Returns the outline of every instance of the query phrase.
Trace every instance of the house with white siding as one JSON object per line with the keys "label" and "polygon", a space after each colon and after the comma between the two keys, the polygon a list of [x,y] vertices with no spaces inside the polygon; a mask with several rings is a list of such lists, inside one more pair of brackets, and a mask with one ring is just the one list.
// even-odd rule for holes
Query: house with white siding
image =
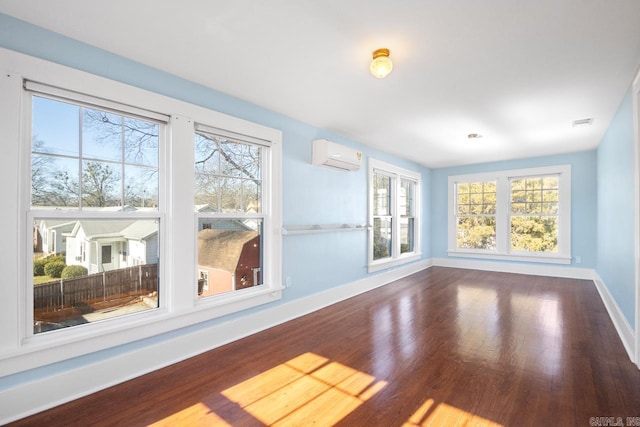
{"label": "house with white siding", "polygon": [[85,220],[75,222],[72,230],[65,234],[66,240],[66,265],[80,265],[86,267],[89,274],[140,265],[158,262],[158,224],[153,220],[114,220],[106,221]]}

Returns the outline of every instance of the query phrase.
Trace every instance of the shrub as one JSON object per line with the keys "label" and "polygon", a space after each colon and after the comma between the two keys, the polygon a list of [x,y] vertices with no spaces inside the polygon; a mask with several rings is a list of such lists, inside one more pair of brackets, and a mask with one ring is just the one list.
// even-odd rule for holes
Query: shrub
{"label": "shrub", "polygon": [[45,274],[45,266],[49,261],[45,258],[41,258],[37,259],[34,259],[33,264],[33,275],[36,276],[44,276]]}
{"label": "shrub", "polygon": [[51,255],[45,258],[47,262],[65,262],[65,256],[60,254],[55,254],[57,255]]}
{"label": "shrub", "polygon": [[80,277],[87,275],[88,271],[84,266],[76,265],[70,265],[63,268],[61,274],[61,278],[64,279]]}
{"label": "shrub", "polygon": [[65,267],[65,263],[61,261],[50,261],[45,265],[44,270],[45,274],[53,278],[60,278],[63,270]]}

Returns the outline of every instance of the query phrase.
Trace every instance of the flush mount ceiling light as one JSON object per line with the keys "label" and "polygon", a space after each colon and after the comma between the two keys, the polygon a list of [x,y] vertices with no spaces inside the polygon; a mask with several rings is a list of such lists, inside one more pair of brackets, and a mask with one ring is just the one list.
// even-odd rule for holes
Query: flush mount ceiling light
{"label": "flush mount ceiling light", "polygon": [[370,70],[371,74],[380,79],[385,77],[392,71],[393,65],[392,61],[389,57],[390,52],[389,49],[384,48],[380,48],[373,52],[373,58],[370,64]]}

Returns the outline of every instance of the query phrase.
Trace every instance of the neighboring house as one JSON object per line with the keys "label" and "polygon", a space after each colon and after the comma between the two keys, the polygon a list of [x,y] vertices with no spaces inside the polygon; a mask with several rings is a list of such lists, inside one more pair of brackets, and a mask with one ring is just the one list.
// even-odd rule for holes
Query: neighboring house
{"label": "neighboring house", "polygon": [[[246,220],[222,218],[201,218],[198,222],[198,233],[204,229],[244,230],[252,230],[256,227],[252,226],[253,220]],[[198,213],[204,213],[215,212],[215,210],[211,208],[209,204],[203,204],[201,205],[196,205],[194,210]],[[257,203],[251,202],[248,207],[246,213],[254,213],[258,212],[256,207]]]}
{"label": "neighboring house", "polygon": [[44,219],[46,220],[41,220],[36,224],[34,232],[34,246],[35,252],[41,252],[46,255],[57,254],[66,251],[66,238],[65,234],[70,232],[73,228],[75,224],[75,221],[63,220],[58,220]]}
{"label": "neighboring house", "polygon": [[105,271],[158,262],[158,224],[153,220],[109,220],[105,221],[84,220],[75,222],[72,230],[66,234],[66,265],[81,265],[87,268],[89,274]]}
{"label": "neighboring house", "polygon": [[210,229],[206,228],[198,232],[198,265],[199,277],[203,286],[200,296],[206,296],[254,286],[261,283],[260,258],[260,236],[258,232],[247,228],[239,221],[235,221],[236,229]]}

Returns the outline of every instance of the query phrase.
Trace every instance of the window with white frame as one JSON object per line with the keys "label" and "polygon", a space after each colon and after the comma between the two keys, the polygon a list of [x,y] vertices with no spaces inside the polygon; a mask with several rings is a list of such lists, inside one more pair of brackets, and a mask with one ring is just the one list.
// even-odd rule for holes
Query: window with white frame
{"label": "window with white frame", "polygon": [[371,227],[369,233],[369,272],[376,271],[419,259],[420,255],[420,242],[419,199],[421,174],[373,159],[369,159],[369,219]]}
{"label": "window with white frame", "polygon": [[556,166],[449,177],[449,254],[455,256],[483,257],[534,261],[554,263],[571,263],[570,235],[571,225],[571,169],[569,165]]}
{"label": "window with white frame", "polygon": [[263,177],[263,159],[267,158],[270,145],[264,141],[227,133],[197,124],[195,136],[195,209],[198,219],[197,244],[197,269],[206,272],[210,286],[197,292],[199,297],[207,297],[262,285],[263,259],[263,242],[265,238],[263,227],[266,217],[263,211],[262,192],[263,184],[268,186]]}
{"label": "window with white frame", "polygon": [[[0,359],[21,360],[5,373],[41,366],[185,327],[281,299],[281,183],[282,135],[281,131],[50,62],[0,49],[4,72],[0,84],[0,125],[8,142],[0,171],[5,182],[17,181],[17,185],[3,188],[4,200],[19,207],[15,211],[7,209],[3,226],[7,251],[12,254],[12,267],[4,271],[6,284],[0,304]],[[210,272],[198,272],[198,225],[202,218],[202,229],[218,231],[233,220],[260,237],[248,245],[259,253],[259,262],[246,262],[243,253],[239,262],[248,268],[234,272],[237,292],[227,292],[197,299],[201,277],[203,288],[212,288],[217,280]],[[201,177],[220,182],[209,187],[194,174],[194,162],[204,159],[193,143],[197,133],[235,152],[233,169],[220,153],[214,170],[204,171]],[[208,208],[194,215],[194,199],[197,188],[199,197],[209,191]],[[224,244],[216,245],[216,256],[225,255]],[[195,126],[206,122],[211,128]]]}
{"label": "window with white frame", "polygon": [[[25,85],[30,106],[31,162],[31,191],[29,217],[35,233],[61,240],[48,246],[54,250],[44,253],[34,246],[32,288],[34,334],[108,319],[158,307],[159,240],[162,211],[159,198],[160,167],[158,161],[168,117],[88,97],[27,81]],[[119,255],[130,241],[140,243],[144,248],[140,251],[141,262],[135,266]],[[66,241],[62,248],[62,236]]]}

